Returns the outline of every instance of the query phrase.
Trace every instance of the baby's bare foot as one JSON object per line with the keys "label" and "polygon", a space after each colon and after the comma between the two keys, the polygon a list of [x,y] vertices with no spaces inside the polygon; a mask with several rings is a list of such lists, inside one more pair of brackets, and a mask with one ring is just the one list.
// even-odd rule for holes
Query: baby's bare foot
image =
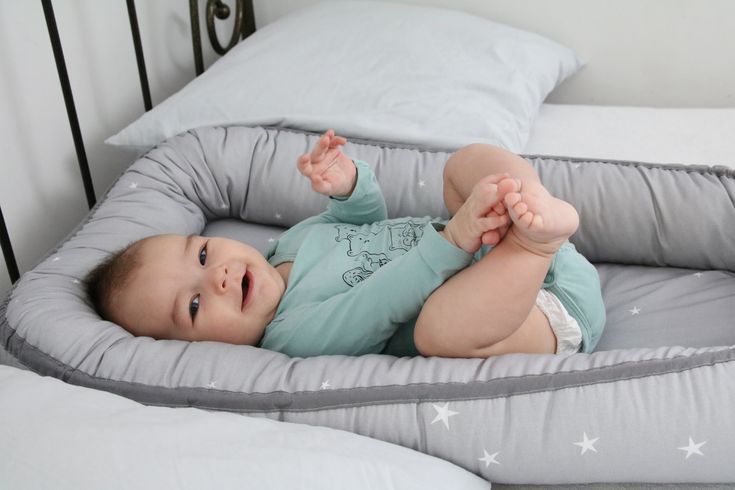
{"label": "baby's bare foot", "polygon": [[511,231],[514,239],[517,243],[533,253],[544,255],[553,254],[577,229],[579,225],[579,217],[575,208],[567,202],[552,196],[541,184],[530,186],[520,192],[510,192],[505,195],[504,201],[513,224]]}
{"label": "baby's bare foot", "polygon": [[474,187],[471,193],[446,226],[444,236],[451,242],[469,253],[475,253],[483,243],[493,245],[500,241],[511,223],[503,201],[504,196],[509,192],[519,190],[520,183],[513,179],[508,178],[507,174],[494,174],[481,179]]}
{"label": "baby's bare foot", "polygon": [[[519,192],[521,184],[519,180],[512,178],[507,174],[503,174],[504,178],[497,183],[496,197],[497,201],[491,208],[486,216],[495,218],[508,215],[508,212],[504,203],[504,196],[511,192]],[[481,240],[483,244],[494,246],[498,244],[505,236],[512,222],[508,222],[494,229],[490,229],[482,235]]]}

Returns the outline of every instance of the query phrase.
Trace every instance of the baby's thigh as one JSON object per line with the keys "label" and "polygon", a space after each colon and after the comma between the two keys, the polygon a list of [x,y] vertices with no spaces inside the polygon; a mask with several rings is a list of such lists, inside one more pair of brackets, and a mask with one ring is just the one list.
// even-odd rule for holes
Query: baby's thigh
{"label": "baby's thigh", "polygon": [[556,336],[548,318],[535,304],[531,310],[527,319],[522,323],[520,327],[503,340],[479,350],[475,353],[475,357],[487,357],[515,353],[540,354],[552,354],[556,353],[557,341]]}

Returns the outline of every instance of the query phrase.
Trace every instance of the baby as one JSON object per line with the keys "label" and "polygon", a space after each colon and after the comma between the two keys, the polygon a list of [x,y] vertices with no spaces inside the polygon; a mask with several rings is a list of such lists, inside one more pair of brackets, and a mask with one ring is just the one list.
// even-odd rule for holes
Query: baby
{"label": "baby", "polygon": [[444,173],[444,200],[452,218],[447,221],[424,218],[387,219],[386,205],[372,170],[363,162],[350,160],[340,149],[347,141],[330,130],[322,135],[311,152],[298,157],[297,166],[316,192],[331,197],[327,210],[288,229],[265,256],[247,244],[228,239],[197,236],[158,235],[137,241],[93,269],[86,280],[88,291],[99,314],[134,333],[159,339],[204,340],[253,345],[299,357],[327,354],[360,355],[370,353],[456,357],[485,357],[508,353],[558,353],[591,352],[606,322],[597,270],[566,240],[578,229],[579,217],[572,205],[550,195],[533,169],[523,158],[497,147],[477,144],[462,148],[448,159]]}

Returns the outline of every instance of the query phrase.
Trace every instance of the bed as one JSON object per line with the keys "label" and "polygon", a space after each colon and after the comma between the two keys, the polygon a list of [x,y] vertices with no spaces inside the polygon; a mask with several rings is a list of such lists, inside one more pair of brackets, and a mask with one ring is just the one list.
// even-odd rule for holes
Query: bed
{"label": "bed", "polygon": [[[395,487],[409,487],[399,476],[402,467],[431,487],[481,488],[490,482],[546,485],[602,482],[723,483],[735,480],[731,459],[735,429],[726,414],[733,405],[735,264],[727,248],[735,238],[735,163],[728,134],[735,128],[735,110],[677,110],[544,104],[527,116],[516,110],[511,121],[493,123],[512,132],[489,132],[484,119],[464,133],[407,120],[402,134],[384,131],[394,122],[366,117],[358,122],[333,113],[263,114],[256,120],[194,122],[192,128],[158,126],[173,133],[127,143],[145,153],[121,176],[75,231],[15,285],[1,307],[3,350],[2,386],[13,403],[2,408],[21,458],[35,449],[19,436],[43,416],[62,434],[85,426],[81,405],[93,403],[147,434],[171,416],[176,428],[199,442],[221,440],[196,430],[197,424],[212,424],[222,435],[239,429],[245,438],[262,431],[305,454],[316,447],[338,464],[337,456],[327,452],[336,445],[362,445],[368,466],[384,468]],[[392,215],[443,214],[440,192],[442,164],[457,146],[480,139],[524,153],[551,190],[576,204],[583,224],[571,241],[599,267],[609,322],[595,352],[567,357],[512,355],[484,360],[330,356],[300,359],[242,346],[159,341],[134,337],[95,316],[81,292],[80,278],[98,259],[132,239],[163,231],[228,235],[265,248],[274,235],[324,206],[293,174],[293,156],[314,142],[316,131],[331,121],[351,139],[344,151],[374,165]],[[556,52],[556,63],[536,76],[536,107],[553,87],[581,67],[580,59],[543,43],[538,49]],[[202,115],[184,90],[136,123],[140,135],[151,135],[151,125],[173,119],[165,111]],[[245,59],[250,67],[259,59],[229,55],[187,88],[209,91],[205,83]],[[411,448],[380,461],[374,454],[388,454],[398,446]],[[12,466],[14,481],[28,478],[28,471]],[[248,40],[231,53],[253,55]],[[125,434],[101,423],[109,437],[125,438]],[[232,447],[239,458],[252,458],[246,447]],[[372,473],[358,482],[380,487]],[[280,35],[277,24],[267,39],[274,44]],[[557,77],[539,89],[550,69]],[[514,106],[525,110],[528,92]],[[45,406],[40,414],[23,407]],[[332,471],[318,466],[314,476]],[[277,100],[262,105],[270,112]],[[193,456],[182,452],[176,462]],[[153,440],[167,438],[163,430]]]}

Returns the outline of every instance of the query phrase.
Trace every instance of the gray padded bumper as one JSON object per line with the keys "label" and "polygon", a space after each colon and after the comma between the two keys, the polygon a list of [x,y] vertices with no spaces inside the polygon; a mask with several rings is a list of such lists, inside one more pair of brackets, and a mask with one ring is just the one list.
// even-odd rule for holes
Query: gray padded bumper
{"label": "gray padded bumper", "polygon": [[[551,192],[573,203],[581,214],[581,228],[571,241],[600,269],[610,323],[596,353],[568,357],[516,355],[487,359],[396,358],[387,356],[293,358],[256,348],[207,342],[193,343],[135,338],[116,325],[100,320],[88,304],[79,281],[96,262],[132,240],[158,233],[199,233],[226,218],[246,221],[257,241],[322,210],[326,203],[295,170],[295,157],[313,145],[316,135],[284,130],[233,127],[194,130],[161,144],[123,174],[81,225],[33,270],[25,274],[0,307],[0,340],[10,356],[34,371],[73,383],[114,392],[148,404],[199,407],[344,429],[413,448],[452,461],[495,482],[519,483],[652,482],[735,482],[735,421],[730,415],[735,406],[735,253],[735,175],[729,169],[528,157]],[[443,165],[450,153],[353,141],[344,152],[371,164],[383,188],[390,216],[421,215],[446,216],[441,194]],[[649,336],[636,337],[633,321]],[[636,303],[646,296],[652,303],[642,309]],[[696,317],[681,313],[699,305]]]}

